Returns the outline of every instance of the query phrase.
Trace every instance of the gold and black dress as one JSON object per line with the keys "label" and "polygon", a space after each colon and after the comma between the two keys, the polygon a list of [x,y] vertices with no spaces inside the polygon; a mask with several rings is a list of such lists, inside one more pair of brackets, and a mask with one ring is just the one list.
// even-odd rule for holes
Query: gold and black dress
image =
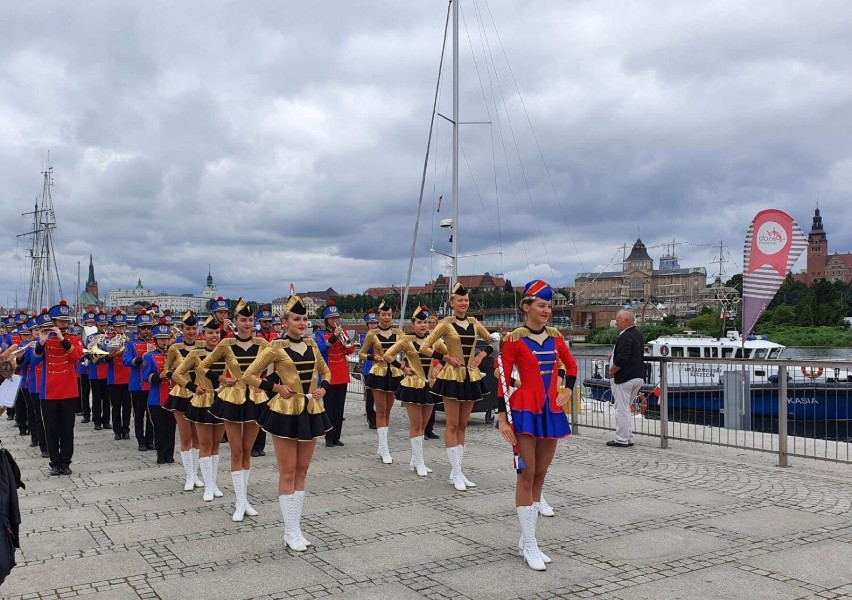
{"label": "gold and black dress", "polygon": [[412,334],[404,337],[393,345],[384,355],[385,362],[401,370],[402,365],[396,360],[396,355],[400,352],[404,354],[409,367],[416,372],[412,375],[404,375],[395,393],[395,397],[402,402],[423,405],[431,405],[440,401],[431,393],[428,377],[433,359],[441,360],[447,349],[441,342],[437,342],[433,350],[421,350],[421,345],[427,336],[419,337]]}
{"label": "gold and black dress", "polygon": [[[322,378],[322,385],[326,390],[330,379],[330,371],[313,339],[307,338],[298,341],[289,337],[273,341],[269,347],[265,348],[243,374],[243,380],[252,389],[272,394],[267,403],[258,406],[256,420],[263,430],[277,437],[307,442],[323,435],[333,427],[321,400],[313,398],[312,394],[317,388],[318,375]],[[289,399],[273,392],[274,382],[288,386],[294,393]],[[266,379],[261,378],[271,364],[275,371]]]}
{"label": "gold and black dress", "polygon": [[[215,395],[212,384],[206,380],[204,373],[199,367],[211,351],[203,347],[192,350],[173,373],[172,378],[174,382],[193,394],[184,413],[185,418],[193,422],[201,424],[222,424],[221,420],[210,414],[208,410],[213,403]],[[211,365],[211,369],[224,370],[225,366],[224,361]],[[198,381],[206,391],[203,393],[198,393]]]}
{"label": "gold and black dress", "polygon": [[[253,337],[249,340],[244,340],[234,337],[221,340],[199,367],[208,381],[206,385],[211,385],[216,390],[213,403],[209,410],[212,415],[225,421],[241,423],[255,421],[258,407],[267,402],[268,398],[263,391],[249,388],[242,377],[243,373],[269,344],[266,340],[260,337]],[[232,386],[220,386],[218,379],[222,374],[227,374],[237,382]],[[213,368],[214,364],[224,360],[225,370]],[[239,341],[246,342],[251,341],[251,345],[246,349],[238,345]]]}
{"label": "gold and black dress", "polygon": [[198,342],[192,345],[182,342],[173,344],[169,347],[164,367],[168,378],[174,382],[174,385],[170,391],[164,407],[168,411],[185,413],[188,406],[193,395],[193,392],[174,381],[173,374],[184,359],[188,356],[190,352],[198,347],[203,347],[203,344],[199,345]]}
{"label": "gold and black dress", "polygon": [[[373,356],[383,356],[392,346],[406,336],[402,331],[394,327],[383,329],[379,327],[368,332],[365,338],[359,353],[360,361],[368,360],[369,350],[373,351]],[[386,362],[375,361],[365,379],[365,387],[373,390],[389,392],[395,392],[399,386],[403,376],[401,369]]]}
{"label": "gold and black dress", "polygon": [[[463,366],[457,368],[445,362],[432,387],[432,393],[443,397],[460,401],[477,401],[490,392],[484,382],[482,373],[476,368],[471,368],[470,363],[478,352],[476,342],[478,337],[484,340],[490,340],[490,334],[477,319],[470,317],[460,320],[450,316],[440,321],[430,335],[425,339],[420,347],[420,352],[425,354],[431,351],[437,342],[442,338],[447,350],[444,356],[452,356],[462,361]],[[490,354],[492,349],[489,343],[483,350]]]}

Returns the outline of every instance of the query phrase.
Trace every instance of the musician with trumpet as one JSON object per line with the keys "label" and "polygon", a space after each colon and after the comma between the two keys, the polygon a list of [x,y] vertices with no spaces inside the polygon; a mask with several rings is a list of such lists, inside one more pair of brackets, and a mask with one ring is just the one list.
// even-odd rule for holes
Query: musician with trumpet
{"label": "musician with trumpet", "polygon": [[[110,402],[108,386],[108,363],[104,360],[108,354],[103,348],[103,344],[108,340],[107,328],[109,323],[109,318],[103,310],[99,310],[94,319],[96,330],[93,334],[87,336],[84,346],[88,361],[88,377],[92,398],[92,410],[95,414],[107,415],[107,422],[110,412]],[[83,403],[84,415],[87,407],[88,398],[84,398]],[[85,418],[83,422],[88,422]]]}
{"label": "musician with trumpet", "polygon": [[123,354],[123,364],[130,369],[128,388],[130,394],[134,419],[134,429],[139,451],[154,450],[153,431],[153,425],[147,410],[147,397],[149,389],[149,383],[143,379],[141,370],[144,354],[153,349],[152,337],[153,317],[143,310],[134,318],[138,333],[138,337],[129,341]]}
{"label": "musician with trumpet", "polygon": [[75,363],[82,358],[82,346],[78,337],[67,332],[72,320],[70,308],[65,300],[61,300],[59,304],[52,306],[48,313],[52,327],[41,329],[37,342],[33,350],[34,364],[43,364],[41,376],[41,405],[47,445],[50,461],[50,475],[71,475],[70,465],[73,455],[73,430],[79,393]]}
{"label": "musician with trumpet", "polygon": [[80,404],[78,412],[82,413],[83,417],[82,423],[89,423],[92,415],[91,410],[92,406],[91,397],[91,388],[89,380],[89,368],[90,361],[85,352],[87,337],[86,332],[93,332],[95,329],[95,314],[90,308],[80,317],[83,325],[83,335],[84,357],[79,364],[78,373],[78,377],[80,393]]}
{"label": "musician with trumpet", "polygon": [[[41,397],[41,378],[44,362],[36,363],[34,354],[35,344],[26,348],[21,355],[22,362],[28,365],[27,378],[22,384],[28,389],[31,402],[36,418],[36,437],[42,458],[49,458],[43,418],[41,411],[42,406]],[[47,308],[43,308],[40,314],[30,320],[29,325],[34,341],[38,338],[40,330],[44,328],[51,329],[52,325]]]}
{"label": "musician with trumpet", "polygon": [[211,304],[210,310],[212,315],[216,321],[220,328],[220,339],[223,339],[234,336],[236,329],[235,324],[229,318],[229,303],[220,296]]}
{"label": "musician with trumpet", "polygon": [[[128,389],[131,369],[123,364],[123,357],[128,339],[126,332],[127,322],[127,316],[118,308],[110,318],[113,333],[108,338],[105,344],[105,349],[108,353],[104,360],[108,364],[107,381],[108,393],[112,409],[113,431],[116,440],[123,439],[129,439],[129,427],[131,416],[131,397]],[[100,415],[100,425],[97,419],[99,415],[93,415],[95,422],[95,430],[110,429],[110,414],[106,411]]]}
{"label": "musician with trumpet", "polygon": [[170,394],[171,384],[166,364],[168,350],[173,334],[172,326],[168,322],[168,318],[162,317],[157,325],[152,328],[152,337],[154,341],[154,348],[144,354],[142,366],[142,380],[148,384],[149,388],[147,395],[147,409],[153,425],[157,458],[157,464],[174,463],[174,444],[176,423],[170,412],[164,408]]}
{"label": "musician with trumpet", "polygon": [[326,447],[344,446],[341,439],[345,400],[350,376],[347,356],[355,352],[355,345],[340,325],[340,314],[334,300],[329,299],[321,314],[325,327],[314,334],[314,339],[324,361],[328,365],[331,375],[324,399],[325,410],[332,424],[332,429],[326,433]]}

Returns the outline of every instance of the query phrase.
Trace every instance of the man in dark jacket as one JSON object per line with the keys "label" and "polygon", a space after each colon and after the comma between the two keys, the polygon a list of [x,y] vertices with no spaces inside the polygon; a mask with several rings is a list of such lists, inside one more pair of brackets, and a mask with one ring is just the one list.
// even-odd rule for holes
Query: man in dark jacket
{"label": "man in dark jacket", "polygon": [[614,348],[609,372],[616,413],[616,440],[606,442],[608,446],[625,448],[633,445],[632,436],[633,419],[629,410],[630,404],[637,395],[643,382],[644,371],[643,362],[644,339],[635,326],[634,316],[630,311],[622,310],[616,314],[616,325],[620,333]]}

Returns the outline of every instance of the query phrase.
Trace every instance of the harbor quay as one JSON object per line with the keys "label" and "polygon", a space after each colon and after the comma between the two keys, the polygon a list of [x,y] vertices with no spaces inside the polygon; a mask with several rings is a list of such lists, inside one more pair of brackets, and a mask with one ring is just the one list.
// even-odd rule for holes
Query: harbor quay
{"label": "harbor quay", "polygon": [[[341,448],[318,445],[311,468],[302,527],[314,545],[299,555],[287,550],[277,496],[277,473],[270,443],[265,457],[253,458],[250,500],[260,514],[237,523],[231,521],[234,496],[227,470],[229,447],[223,443],[219,482],[225,497],[203,503],[201,490],[183,492],[184,473],[180,463],[157,465],[152,452],[137,452],[136,445],[77,422],[71,477],[48,477],[47,461],[6,420],[0,420],[0,437],[21,468],[27,488],[19,491],[22,520],[17,565],[0,588],[0,597],[9,600],[74,598],[103,600],[202,598],[209,599],[432,599],[671,598],[824,599],[852,597],[852,465],[795,458],[783,469],[772,454],[674,440],[663,450],[657,437],[638,435],[634,448],[608,448],[611,431],[586,427],[560,444],[544,490],[557,515],[539,519],[539,544],[553,560],[544,573],[530,570],[517,553],[518,536],[511,451],[481,413],[473,415],[468,431],[465,472],[478,486],[460,493],[447,480],[448,466],[441,439],[425,442],[426,461],[435,471],[423,479],[409,470],[408,422],[399,406],[392,413],[389,442],[394,464],[384,465],[375,453],[375,432],[367,429],[361,395],[349,394]],[[443,414],[438,414],[436,432],[443,431]]]}

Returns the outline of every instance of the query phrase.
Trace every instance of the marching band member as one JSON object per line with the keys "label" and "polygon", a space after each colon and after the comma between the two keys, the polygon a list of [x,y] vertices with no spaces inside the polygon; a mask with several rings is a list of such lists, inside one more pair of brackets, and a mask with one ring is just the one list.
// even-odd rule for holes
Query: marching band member
{"label": "marching band member", "polygon": [[[94,402],[91,401],[91,390],[88,367],[90,362],[90,357],[85,357],[80,361],[78,371],[78,377],[80,389],[80,398],[81,400],[78,412],[83,414],[82,424],[90,422]],[[88,310],[82,316],[81,320],[84,327],[83,331],[90,327],[95,327],[95,319],[96,315],[92,310]],[[84,348],[86,347],[87,335],[83,339]],[[99,422],[96,417],[95,422],[96,429]]]}
{"label": "marching band member", "polygon": [[[131,398],[134,421],[134,429],[139,451],[151,450],[155,449],[153,441],[153,425],[147,410],[147,398],[149,387],[148,383],[142,378],[141,368],[144,354],[151,349],[151,333],[153,325],[153,316],[146,311],[142,311],[136,316],[135,323],[137,327],[138,337],[128,342],[123,357],[123,364],[131,369],[129,378],[128,389]],[[152,304],[151,309],[152,314],[156,306]]]}
{"label": "marching band member", "polygon": [[[507,416],[507,404],[504,398],[499,399],[498,409],[499,429],[506,441],[517,447],[524,466],[517,476],[515,503],[522,534],[518,549],[529,567],[535,570],[546,570],[545,564],[552,561],[539,550],[536,538],[536,524],[542,487],[556,449],[557,441],[571,434],[570,424],[562,407],[569,402],[577,374],[577,365],[558,328],[546,327],[551,315],[552,288],[541,279],[527,283],[519,306],[525,317],[525,325],[511,332],[503,344],[501,354],[501,385],[508,389],[508,379],[516,367],[520,382],[510,398],[511,425]],[[564,384],[558,373],[559,362],[565,368],[566,376]]]}
{"label": "marching band member", "polygon": [[[88,356],[88,379],[91,392],[93,413],[103,415],[108,424],[110,412],[110,400],[108,392],[108,364],[101,356]],[[106,338],[109,317],[101,309],[95,316],[94,322],[97,331],[86,337],[84,345],[87,349],[93,341],[102,340]]]}
{"label": "marching band member", "polygon": [[[49,456],[42,412],[41,382],[44,363],[35,360],[35,346],[26,349],[23,360],[29,364],[28,379],[26,383],[36,414],[36,435],[42,458],[48,458]],[[36,318],[31,320],[31,329],[34,339],[38,339],[41,329],[49,330],[53,327],[47,308],[43,308],[41,312]]]}
{"label": "marching band member", "polygon": [[[2,318],[2,343],[1,341],[0,346],[4,350],[13,345],[12,335],[16,326],[14,314],[8,313],[4,320]],[[14,420],[16,413],[15,405],[6,409],[6,416],[7,420]]]}
{"label": "marching band member", "polygon": [[[257,405],[267,401],[266,395],[260,390],[248,389],[245,382],[241,380],[243,371],[257,358],[260,350],[268,346],[266,340],[253,336],[254,314],[250,305],[240,297],[235,308],[234,318],[237,330],[234,337],[222,340],[204,360],[200,368],[217,392],[209,413],[225,422],[225,429],[231,449],[231,470],[236,499],[233,521],[242,521],[244,515],[256,516],[258,512],[248,503],[247,494],[251,465],[251,450],[260,427],[255,421]],[[213,369],[211,365],[224,359],[226,370]]]}
{"label": "marching band member", "polygon": [[151,329],[155,347],[144,354],[142,368],[142,379],[149,384],[147,400],[147,408],[153,425],[155,444],[157,455],[157,464],[174,463],[175,421],[169,411],[163,408],[170,395],[170,381],[166,372],[166,365],[168,348],[172,337],[172,329],[164,316],[158,324]]}
{"label": "marching band member", "polygon": [[[374,398],[372,389],[365,387],[365,408],[369,429],[377,429]],[[359,347],[363,347],[365,339],[370,330],[375,329],[378,325],[378,317],[376,313],[373,309],[369,309],[363,318],[368,331],[359,334]],[[368,349],[366,358],[362,360],[362,384],[366,379],[373,365],[372,355],[373,349]]]}
{"label": "marching band member", "polygon": [[[425,428],[434,407],[435,400],[429,386],[428,375],[433,357],[440,360],[447,349],[439,342],[435,342],[433,352],[420,347],[427,336],[429,312],[426,306],[419,306],[414,311],[411,318],[414,328],[414,333],[399,340],[385,352],[383,358],[385,362],[403,370],[405,374],[394,396],[405,404],[409,419],[409,434],[412,451],[411,468],[424,478],[430,471],[425,464],[423,450],[423,436]],[[403,367],[395,358],[398,352],[403,352],[407,364]]]}
{"label": "marching band member", "polygon": [[347,355],[354,353],[355,349],[353,344],[344,344],[343,339],[346,334],[340,326],[340,314],[333,300],[329,300],[326,307],[321,312],[325,327],[314,334],[314,340],[331,374],[323,401],[326,412],[332,424],[332,430],[326,433],[326,447],[344,446],[341,438],[346,394],[350,376]]}
{"label": "marching band member", "polygon": [[[186,419],[185,413],[193,393],[177,383],[174,383],[164,406],[165,410],[172,412],[176,423],[180,439],[180,454],[186,477],[184,490],[189,491],[196,487],[204,487],[198,476],[199,462],[198,437],[194,424]],[[177,341],[169,346],[165,368],[167,378],[171,379],[174,371],[190,352],[198,346],[198,319],[193,311],[189,310],[181,317],[181,341]],[[155,422],[155,446],[157,431]]]}
{"label": "marching band member", "polygon": [[220,340],[234,336],[234,324],[228,317],[230,308],[228,302],[220,296],[211,304],[210,310],[220,328]]}
{"label": "marching band member", "polygon": [[455,283],[450,298],[450,306],[454,314],[440,321],[434,330],[420,346],[421,350],[429,351],[439,339],[443,339],[448,351],[443,358],[444,365],[436,377],[432,392],[442,397],[446,419],[445,444],[451,466],[450,479],[456,490],[463,491],[476,485],[466,478],[462,472],[466,428],[475,402],[489,392],[482,379],[482,374],[478,369],[481,362],[493,349],[489,346],[484,350],[477,352],[476,347],[477,336],[485,340],[490,340],[490,334],[475,318],[466,316],[469,305],[468,290],[459,282]]}
{"label": "marching band member", "polygon": [[[109,350],[109,354],[105,359],[108,365],[107,376],[107,387],[111,405],[114,439],[129,439],[132,401],[129,390],[129,383],[132,369],[124,364],[124,353],[129,343],[126,333],[127,316],[118,308],[110,319],[113,332],[112,337],[121,336],[126,340],[123,346]],[[110,414],[105,411],[100,415],[102,427],[96,419],[95,429],[109,429]]]}
{"label": "marching band member", "polygon": [[[257,335],[270,342],[278,338],[278,333],[274,332],[272,326],[273,315],[268,307],[264,307],[258,314],[257,319],[260,326],[260,330]],[[258,432],[257,436],[251,450],[251,457],[265,456],[266,432],[261,428]]]}
{"label": "marching band member", "polygon": [[[206,357],[215,349],[221,338],[220,323],[212,316],[208,316],[202,327],[203,346],[194,348],[182,361],[172,375],[172,379],[176,384],[193,393],[185,412],[186,419],[194,424],[198,438],[199,462],[205,486],[203,501],[210,502],[215,497],[223,496],[217,485],[217,479],[219,460],[219,445],[222,439],[224,425],[222,421],[209,413],[208,408],[213,404],[215,393],[212,385],[206,380],[205,375],[200,366]],[[223,359],[209,366],[211,371],[224,372],[227,368]],[[185,487],[185,492],[193,489]]]}
{"label": "marching band member", "polygon": [[368,352],[371,348],[374,363],[365,382],[365,387],[373,390],[376,413],[377,430],[379,439],[378,454],[385,465],[393,462],[389,450],[387,440],[389,425],[390,413],[395,399],[394,394],[402,378],[402,371],[398,368],[387,363],[384,359],[385,352],[397,342],[404,337],[404,333],[400,330],[391,326],[395,307],[387,304],[382,299],[378,308],[378,317],[379,323],[377,329],[369,331],[359,353],[359,359],[364,360],[368,357]]}
{"label": "marching band member", "polygon": [[[30,426],[28,420],[29,415],[28,410],[28,399],[24,391],[24,386],[19,386],[15,400],[15,421],[21,436],[27,436],[30,432]],[[17,323],[11,333],[10,342],[18,348],[22,348],[31,341],[30,333],[26,323],[27,318],[25,311],[22,311],[23,315],[19,315],[15,320]],[[21,374],[22,368],[16,366],[16,373]]]}
{"label": "marching band member", "polygon": [[[272,435],[279,475],[278,491],[280,507],[285,524],[285,542],[291,550],[302,552],[311,544],[304,536],[301,529],[301,516],[305,498],[305,484],[310,462],[316,446],[316,440],[331,429],[331,423],[324,409],[323,400],[331,380],[331,374],[312,338],[306,337],[307,325],[306,307],[299,296],[291,295],[285,307],[286,336],[264,349],[242,377],[249,385],[274,395],[259,411],[257,418],[262,427]],[[260,378],[270,365],[274,365],[274,375],[267,379]]]}
{"label": "marching band member", "polygon": [[50,462],[50,475],[71,475],[70,465],[73,455],[73,431],[79,391],[76,373],[76,362],[82,358],[82,346],[78,337],[67,333],[72,320],[70,308],[65,300],[61,300],[59,304],[51,307],[48,314],[53,326],[41,329],[34,350],[34,363],[43,363],[41,382],[42,413]]}
{"label": "marching band member", "polygon": [[271,328],[275,335],[274,339],[277,339],[281,337],[282,325],[280,314],[274,313],[271,322]]}
{"label": "marching band member", "polygon": [[19,389],[19,396],[23,401],[23,416],[26,420],[26,432],[21,435],[29,434],[31,439],[30,447],[39,446],[37,428],[35,403],[39,401],[37,397],[33,398],[30,394],[27,384],[29,373],[32,367],[31,362],[28,358],[26,350],[31,349],[35,344],[33,333],[34,323],[34,319],[29,319],[24,323],[19,325],[17,331],[21,338],[19,348],[25,350],[17,357],[18,371],[21,377],[21,383]]}

